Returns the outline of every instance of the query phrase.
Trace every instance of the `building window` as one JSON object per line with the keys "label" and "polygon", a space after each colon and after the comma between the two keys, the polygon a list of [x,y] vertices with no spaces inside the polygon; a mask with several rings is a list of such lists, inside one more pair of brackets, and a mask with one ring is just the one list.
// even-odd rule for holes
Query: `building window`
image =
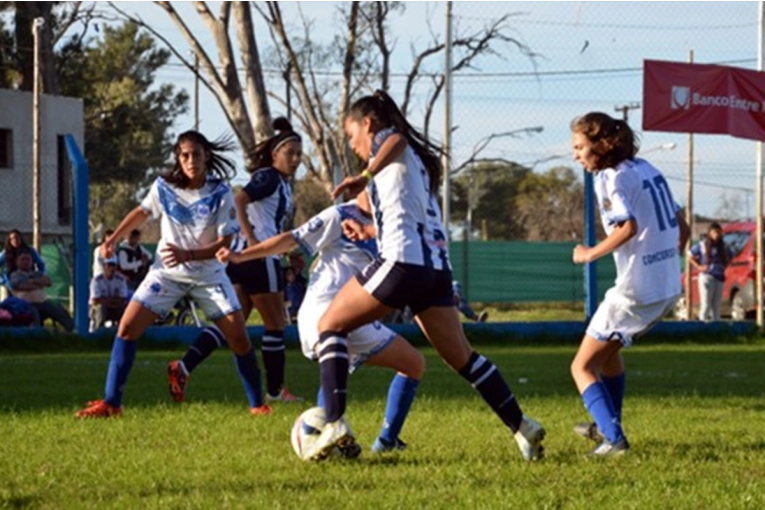
{"label": "building window", "polygon": [[57,201],[58,221],[59,225],[70,225],[72,218],[72,190],[73,186],[71,165],[67,155],[65,140],[65,136],[57,135]]}
{"label": "building window", "polygon": [[13,134],[12,130],[0,128],[0,168],[5,169],[11,169],[13,166]]}

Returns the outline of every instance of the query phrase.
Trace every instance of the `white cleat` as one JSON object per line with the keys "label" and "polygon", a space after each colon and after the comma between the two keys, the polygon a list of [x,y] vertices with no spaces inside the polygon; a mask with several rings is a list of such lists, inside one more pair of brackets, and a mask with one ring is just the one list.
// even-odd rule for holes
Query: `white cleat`
{"label": "white cleat", "polygon": [[544,455],[544,450],[542,442],[546,434],[545,430],[540,423],[530,418],[524,416],[520,425],[519,430],[513,435],[525,460],[532,461],[541,459]]}
{"label": "white cleat", "polygon": [[311,449],[306,456],[306,460],[315,461],[322,461],[338,452],[345,458],[355,458],[361,453],[361,449],[356,442],[354,435],[344,418],[342,418],[334,422],[327,423]]}

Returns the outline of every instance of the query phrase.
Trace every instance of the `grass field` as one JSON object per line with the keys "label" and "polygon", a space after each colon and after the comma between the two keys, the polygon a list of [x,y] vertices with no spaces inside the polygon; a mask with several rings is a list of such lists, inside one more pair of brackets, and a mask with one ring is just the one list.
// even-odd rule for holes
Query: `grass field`
{"label": "grass field", "polygon": [[[572,435],[572,424],[587,418],[567,371],[575,346],[479,346],[480,351],[494,360],[508,378],[526,412],[542,422],[548,429],[547,458],[537,463],[524,463],[511,436],[465,382],[453,374],[426,348],[428,369],[402,436],[410,445],[406,452],[377,458],[365,451],[357,461],[301,462],[292,451],[288,435],[294,418],[312,403],[281,405],[272,416],[256,418],[248,416],[245,401],[229,352],[218,352],[196,371],[189,386],[187,405],[175,405],[166,394],[165,365],[182,351],[140,350],[126,393],[124,418],[112,420],[77,421],[72,416],[87,400],[101,396],[109,351],[89,349],[54,353],[0,352],[0,508],[555,508],[765,508],[765,344],[650,344],[627,351],[628,379],[624,421],[633,449],[625,458],[590,460],[584,456],[594,445]],[[348,418],[366,449],[379,431],[390,372],[365,367],[351,377]],[[311,400],[317,389],[318,369],[292,348],[288,353],[288,380],[292,391]]]}

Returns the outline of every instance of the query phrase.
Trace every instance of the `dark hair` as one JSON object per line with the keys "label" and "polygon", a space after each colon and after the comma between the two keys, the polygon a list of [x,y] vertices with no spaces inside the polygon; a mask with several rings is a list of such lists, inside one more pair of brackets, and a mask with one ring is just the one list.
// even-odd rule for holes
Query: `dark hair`
{"label": "dark hair", "polygon": [[715,246],[717,249],[718,255],[721,260],[723,265],[727,265],[729,261],[728,254],[722,234],[722,228],[720,224],[716,222],[712,222],[708,228],[708,232],[715,230],[720,231],[720,236],[716,241],[712,241],[711,236],[707,235],[704,240],[705,253],[708,261],[711,250]]}
{"label": "dark hair", "polygon": [[623,161],[633,159],[639,150],[639,142],[634,132],[626,122],[619,119],[615,119],[604,113],[598,112],[591,112],[573,120],[571,124],[571,131],[583,134],[589,140],[593,143],[592,152],[599,156],[598,169],[613,168]]}
{"label": "dark hair", "polygon": [[[9,231],[6,240],[4,247],[6,271],[8,275],[17,270],[16,259],[18,255],[24,252],[31,253],[31,248],[26,244],[20,231],[14,228]],[[20,243],[17,248],[12,245],[10,240],[11,234],[15,234],[19,239]]]}
{"label": "dark hair", "polygon": [[430,180],[430,191],[434,196],[438,190],[442,169],[440,156],[445,154],[441,147],[431,142],[410,125],[391,97],[385,92],[377,89],[372,96],[365,96],[355,101],[348,110],[347,117],[359,122],[365,117],[370,117],[373,131],[377,132],[388,127],[393,127],[405,137],[408,143],[420,158],[428,173]]}
{"label": "dark hair", "polygon": [[230,136],[221,136],[212,143],[202,134],[192,129],[179,135],[174,146],[175,162],[172,168],[162,176],[169,183],[180,188],[187,188],[190,182],[188,178],[183,172],[179,160],[180,145],[184,142],[189,142],[200,145],[209,157],[206,164],[208,172],[223,180],[228,180],[234,177],[236,173],[235,164],[228,158],[219,153],[233,151],[236,147]]}
{"label": "dark hair", "polygon": [[254,167],[246,169],[249,173],[253,173],[261,168],[273,166],[273,152],[286,142],[291,141],[295,141],[302,142],[300,135],[294,131],[288,119],[284,117],[278,117],[272,121],[272,127],[277,133],[269,138],[258,143],[255,149],[254,162]]}
{"label": "dark hair", "polygon": [[137,237],[141,236],[141,231],[138,229],[132,229],[129,234],[129,237]]}

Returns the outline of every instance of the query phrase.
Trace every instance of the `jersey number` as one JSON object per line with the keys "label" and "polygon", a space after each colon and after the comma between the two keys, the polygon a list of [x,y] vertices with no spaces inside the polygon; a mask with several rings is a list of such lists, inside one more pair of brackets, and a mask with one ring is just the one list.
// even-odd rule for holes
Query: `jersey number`
{"label": "jersey number", "polygon": [[677,228],[677,222],[676,215],[674,210],[672,197],[667,183],[663,176],[657,175],[651,180],[643,180],[643,189],[647,189],[650,193],[653,202],[660,231],[666,230],[668,224],[670,228]]}

